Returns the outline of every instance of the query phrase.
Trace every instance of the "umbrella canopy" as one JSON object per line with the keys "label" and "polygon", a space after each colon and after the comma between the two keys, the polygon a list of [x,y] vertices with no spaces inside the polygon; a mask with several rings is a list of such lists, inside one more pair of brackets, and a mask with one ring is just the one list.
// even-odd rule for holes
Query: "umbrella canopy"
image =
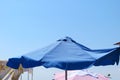
{"label": "umbrella canopy", "polygon": [[[68,71],[68,80],[109,80],[109,78],[108,78],[103,75],[94,73],[87,70],[74,70],[76,71],[72,70],[74,71]],[[54,79],[55,80],[65,80],[65,76],[64,72],[59,72],[61,73],[56,73]]]}
{"label": "umbrella canopy", "polygon": [[78,43],[69,37],[66,37],[66,38],[58,40],[54,43],[46,47],[39,50],[34,51],[30,53],[29,53],[17,58],[11,58],[9,59],[7,64],[8,66],[13,68],[18,69],[20,64],[25,68],[30,68],[38,66],[43,66],[47,68],[54,67],[59,68],[65,70],[71,70],[84,69],[89,67],[93,65],[97,66],[104,65],[114,65],[116,62],[118,65],[119,60],[120,50],[120,48],[118,47],[110,49],[107,49],[93,50],[82,45]]}

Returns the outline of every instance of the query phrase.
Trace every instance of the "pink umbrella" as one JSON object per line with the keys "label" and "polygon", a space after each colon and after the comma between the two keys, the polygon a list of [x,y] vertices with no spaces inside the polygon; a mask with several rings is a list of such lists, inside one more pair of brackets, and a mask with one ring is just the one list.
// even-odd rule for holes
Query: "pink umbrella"
{"label": "pink umbrella", "polygon": [[[98,74],[91,72],[87,70],[76,70],[72,71],[68,71],[68,80],[108,80],[110,79],[100,74]],[[65,76],[64,72],[60,73],[56,73],[55,76],[55,80],[65,80]]]}

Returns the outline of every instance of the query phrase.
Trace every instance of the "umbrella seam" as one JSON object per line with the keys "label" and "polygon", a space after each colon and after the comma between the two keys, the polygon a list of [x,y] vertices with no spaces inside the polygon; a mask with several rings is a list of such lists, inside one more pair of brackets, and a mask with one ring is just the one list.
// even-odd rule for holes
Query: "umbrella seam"
{"label": "umbrella seam", "polygon": [[47,54],[47,53],[52,51],[52,50],[58,46],[60,46],[58,45],[62,43],[60,41],[59,43],[47,52],[45,54],[41,60],[38,61],[42,61]]}

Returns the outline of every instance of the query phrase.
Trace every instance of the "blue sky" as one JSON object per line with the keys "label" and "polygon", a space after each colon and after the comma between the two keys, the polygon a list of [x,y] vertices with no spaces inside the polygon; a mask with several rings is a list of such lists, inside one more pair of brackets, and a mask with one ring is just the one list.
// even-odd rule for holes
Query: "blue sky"
{"label": "blue sky", "polygon": [[[8,59],[8,58],[21,55],[43,47],[48,45],[56,41],[57,40],[66,36],[70,36],[71,37],[78,42],[88,47],[93,48],[108,48],[117,47],[113,45],[114,43],[120,41],[120,36],[119,38],[120,30],[120,1],[118,0],[33,0],[2,0],[4,1],[0,1],[0,58],[1,60]],[[115,73],[111,70],[111,73],[116,77]],[[119,79],[117,78],[113,78],[113,80]],[[111,68],[109,69],[115,69],[113,68],[109,67]]]}

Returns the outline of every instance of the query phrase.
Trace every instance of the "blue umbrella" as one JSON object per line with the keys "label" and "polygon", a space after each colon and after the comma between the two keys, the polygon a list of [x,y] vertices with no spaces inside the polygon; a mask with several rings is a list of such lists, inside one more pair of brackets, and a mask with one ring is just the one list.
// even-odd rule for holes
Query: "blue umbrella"
{"label": "blue umbrella", "polygon": [[[61,69],[66,70],[66,74],[67,74],[67,70],[73,70],[84,69],[94,65],[96,66],[105,65],[114,65],[116,62],[117,64],[119,63],[120,47],[113,48],[109,49],[105,49],[93,50],[89,48],[85,47],[85,46],[78,43],[69,37],[65,37],[67,38],[61,39],[50,45],[46,47],[39,50],[37,50],[33,52],[29,53],[17,58],[10,58],[8,61],[7,65],[10,67],[17,69],[18,69],[21,63],[24,68],[30,68],[38,66],[43,66],[47,68],[54,67]],[[67,80],[67,78],[65,79]]]}

